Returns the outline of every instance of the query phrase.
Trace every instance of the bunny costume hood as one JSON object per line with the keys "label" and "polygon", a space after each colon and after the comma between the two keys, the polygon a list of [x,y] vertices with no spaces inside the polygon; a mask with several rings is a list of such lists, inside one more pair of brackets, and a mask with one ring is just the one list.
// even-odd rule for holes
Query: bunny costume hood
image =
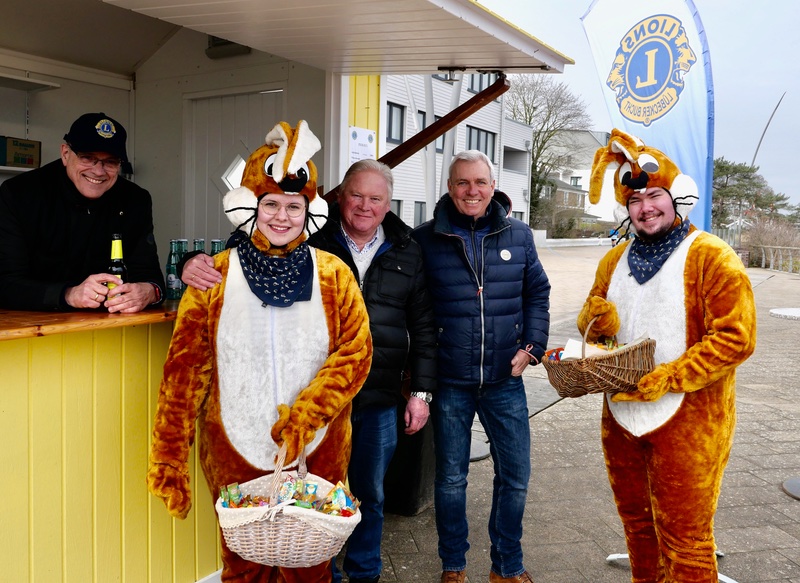
{"label": "bunny costume hood", "polygon": [[627,206],[628,200],[634,192],[641,192],[650,187],[662,187],[670,193],[677,213],[685,220],[698,201],[698,188],[693,178],[681,172],[675,163],[660,150],[647,146],[638,138],[615,128],[612,132],[607,146],[598,149],[594,157],[589,187],[589,199],[592,204],[597,204],[600,200],[604,178],[608,170],[614,170],[613,182],[615,199],[618,205],[615,211],[615,218],[620,222],[626,221],[629,217]]}
{"label": "bunny costume hood", "polygon": [[285,122],[279,122],[265,137],[265,144],[253,152],[246,163],[241,182],[241,186],[228,192],[223,198],[223,209],[233,225],[249,234],[252,227],[248,224],[254,220],[259,198],[265,194],[278,194],[301,195],[309,200],[309,214],[314,215],[314,220],[308,223],[313,226],[312,233],[322,227],[327,215],[327,204],[317,192],[318,171],[311,157],[322,148],[318,139],[309,128],[306,121],[302,120],[293,128]]}

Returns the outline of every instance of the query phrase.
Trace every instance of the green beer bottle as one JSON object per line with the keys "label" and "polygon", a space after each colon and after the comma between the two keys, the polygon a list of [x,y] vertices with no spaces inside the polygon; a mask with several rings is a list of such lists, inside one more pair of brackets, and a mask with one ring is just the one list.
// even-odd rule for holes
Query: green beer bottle
{"label": "green beer bottle", "polygon": [[177,265],[179,261],[179,241],[173,238],[170,242],[170,250],[166,266],[166,283],[167,287],[166,294],[166,299],[171,300],[180,300],[182,292],[182,283],[177,274]]}

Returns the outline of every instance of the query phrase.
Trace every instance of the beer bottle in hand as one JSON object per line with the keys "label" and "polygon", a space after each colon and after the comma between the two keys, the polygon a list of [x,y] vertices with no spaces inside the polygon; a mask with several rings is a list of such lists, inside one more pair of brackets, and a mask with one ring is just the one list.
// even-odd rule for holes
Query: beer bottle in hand
{"label": "beer bottle in hand", "polygon": [[[123,259],[123,255],[121,235],[119,234],[112,234],[111,259],[107,272],[108,273],[117,277],[121,280],[120,283],[125,283],[127,280],[127,269]],[[109,290],[113,289],[117,284],[110,282],[106,284]]]}

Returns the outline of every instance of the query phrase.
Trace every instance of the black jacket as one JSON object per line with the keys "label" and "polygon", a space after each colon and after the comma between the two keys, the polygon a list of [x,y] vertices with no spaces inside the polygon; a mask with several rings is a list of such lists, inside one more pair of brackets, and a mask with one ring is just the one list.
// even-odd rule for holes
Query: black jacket
{"label": "black jacket", "polygon": [[148,191],[121,177],[100,199],[91,200],[82,196],[68,177],[63,162],[59,159],[38,169],[21,174],[0,184],[0,308],[26,310],[70,310],[64,299],[65,288],[78,285],[91,274],[104,273],[109,265],[112,234],[118,233],[122,235],[123,253],[130,282],[153,282],[164,291],[164,282],[153,234],[152,203]]}
{"label": "black jacket", "polygon": [[[367,270],[362,289],[369,317],[373,343],[373,356],[371,369],[368,378],[354,401],[355,408],[373,405],[385,406],[400,403],[402,374],[405,368],[411,371],[411,391],[435,392],[436,346],[431,299],[425,284],[421,250],[418,244],[410,238],[410,228],[395,215],[389,211],[382,222],[386,239]],[[344,261],[358,278],[358,272],[341,231],[339,208],[335,203],[330,209],[326,224],[309,238],[309,245],[332,253]]]}

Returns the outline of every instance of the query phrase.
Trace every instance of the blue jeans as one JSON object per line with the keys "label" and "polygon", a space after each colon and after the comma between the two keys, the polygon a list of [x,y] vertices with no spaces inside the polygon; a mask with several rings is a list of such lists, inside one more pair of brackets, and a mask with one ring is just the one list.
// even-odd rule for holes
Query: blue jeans
{"label": "blue jeans", "polygon": [[495,474],[493,484],[492,505],[488,528],[491,544],[492,570],[504,577],[513,577],[524,572],[521,543],[523,518],[530,475],[530,433],[527,404],[524,386],[521,377],[512,377],[497,384],[479,389],[440,384],[432,402],[432,415],[436,461],[435,491],[434,495],[440,557],[445,571],[459,571],[466,568],[466,554],[469,548],[466,508],[467,475],[469,467],[472,424],[476,411],[489,439]]}
{"label": "blue jeans", "polygon": [[[361,520],[348,540],[343,566],[350,578],[374,578],[381,574],[382,564],[380,551],[384,518],[384,478],[397,445],[398,413],[395,406],[385,407],[370,407],[353,411],[351,416],[352,428],[352,452],[348,470],[349,488],[360,502]],[[334,561],[334,581],[341,581],[341,575],[335,567]]]}

